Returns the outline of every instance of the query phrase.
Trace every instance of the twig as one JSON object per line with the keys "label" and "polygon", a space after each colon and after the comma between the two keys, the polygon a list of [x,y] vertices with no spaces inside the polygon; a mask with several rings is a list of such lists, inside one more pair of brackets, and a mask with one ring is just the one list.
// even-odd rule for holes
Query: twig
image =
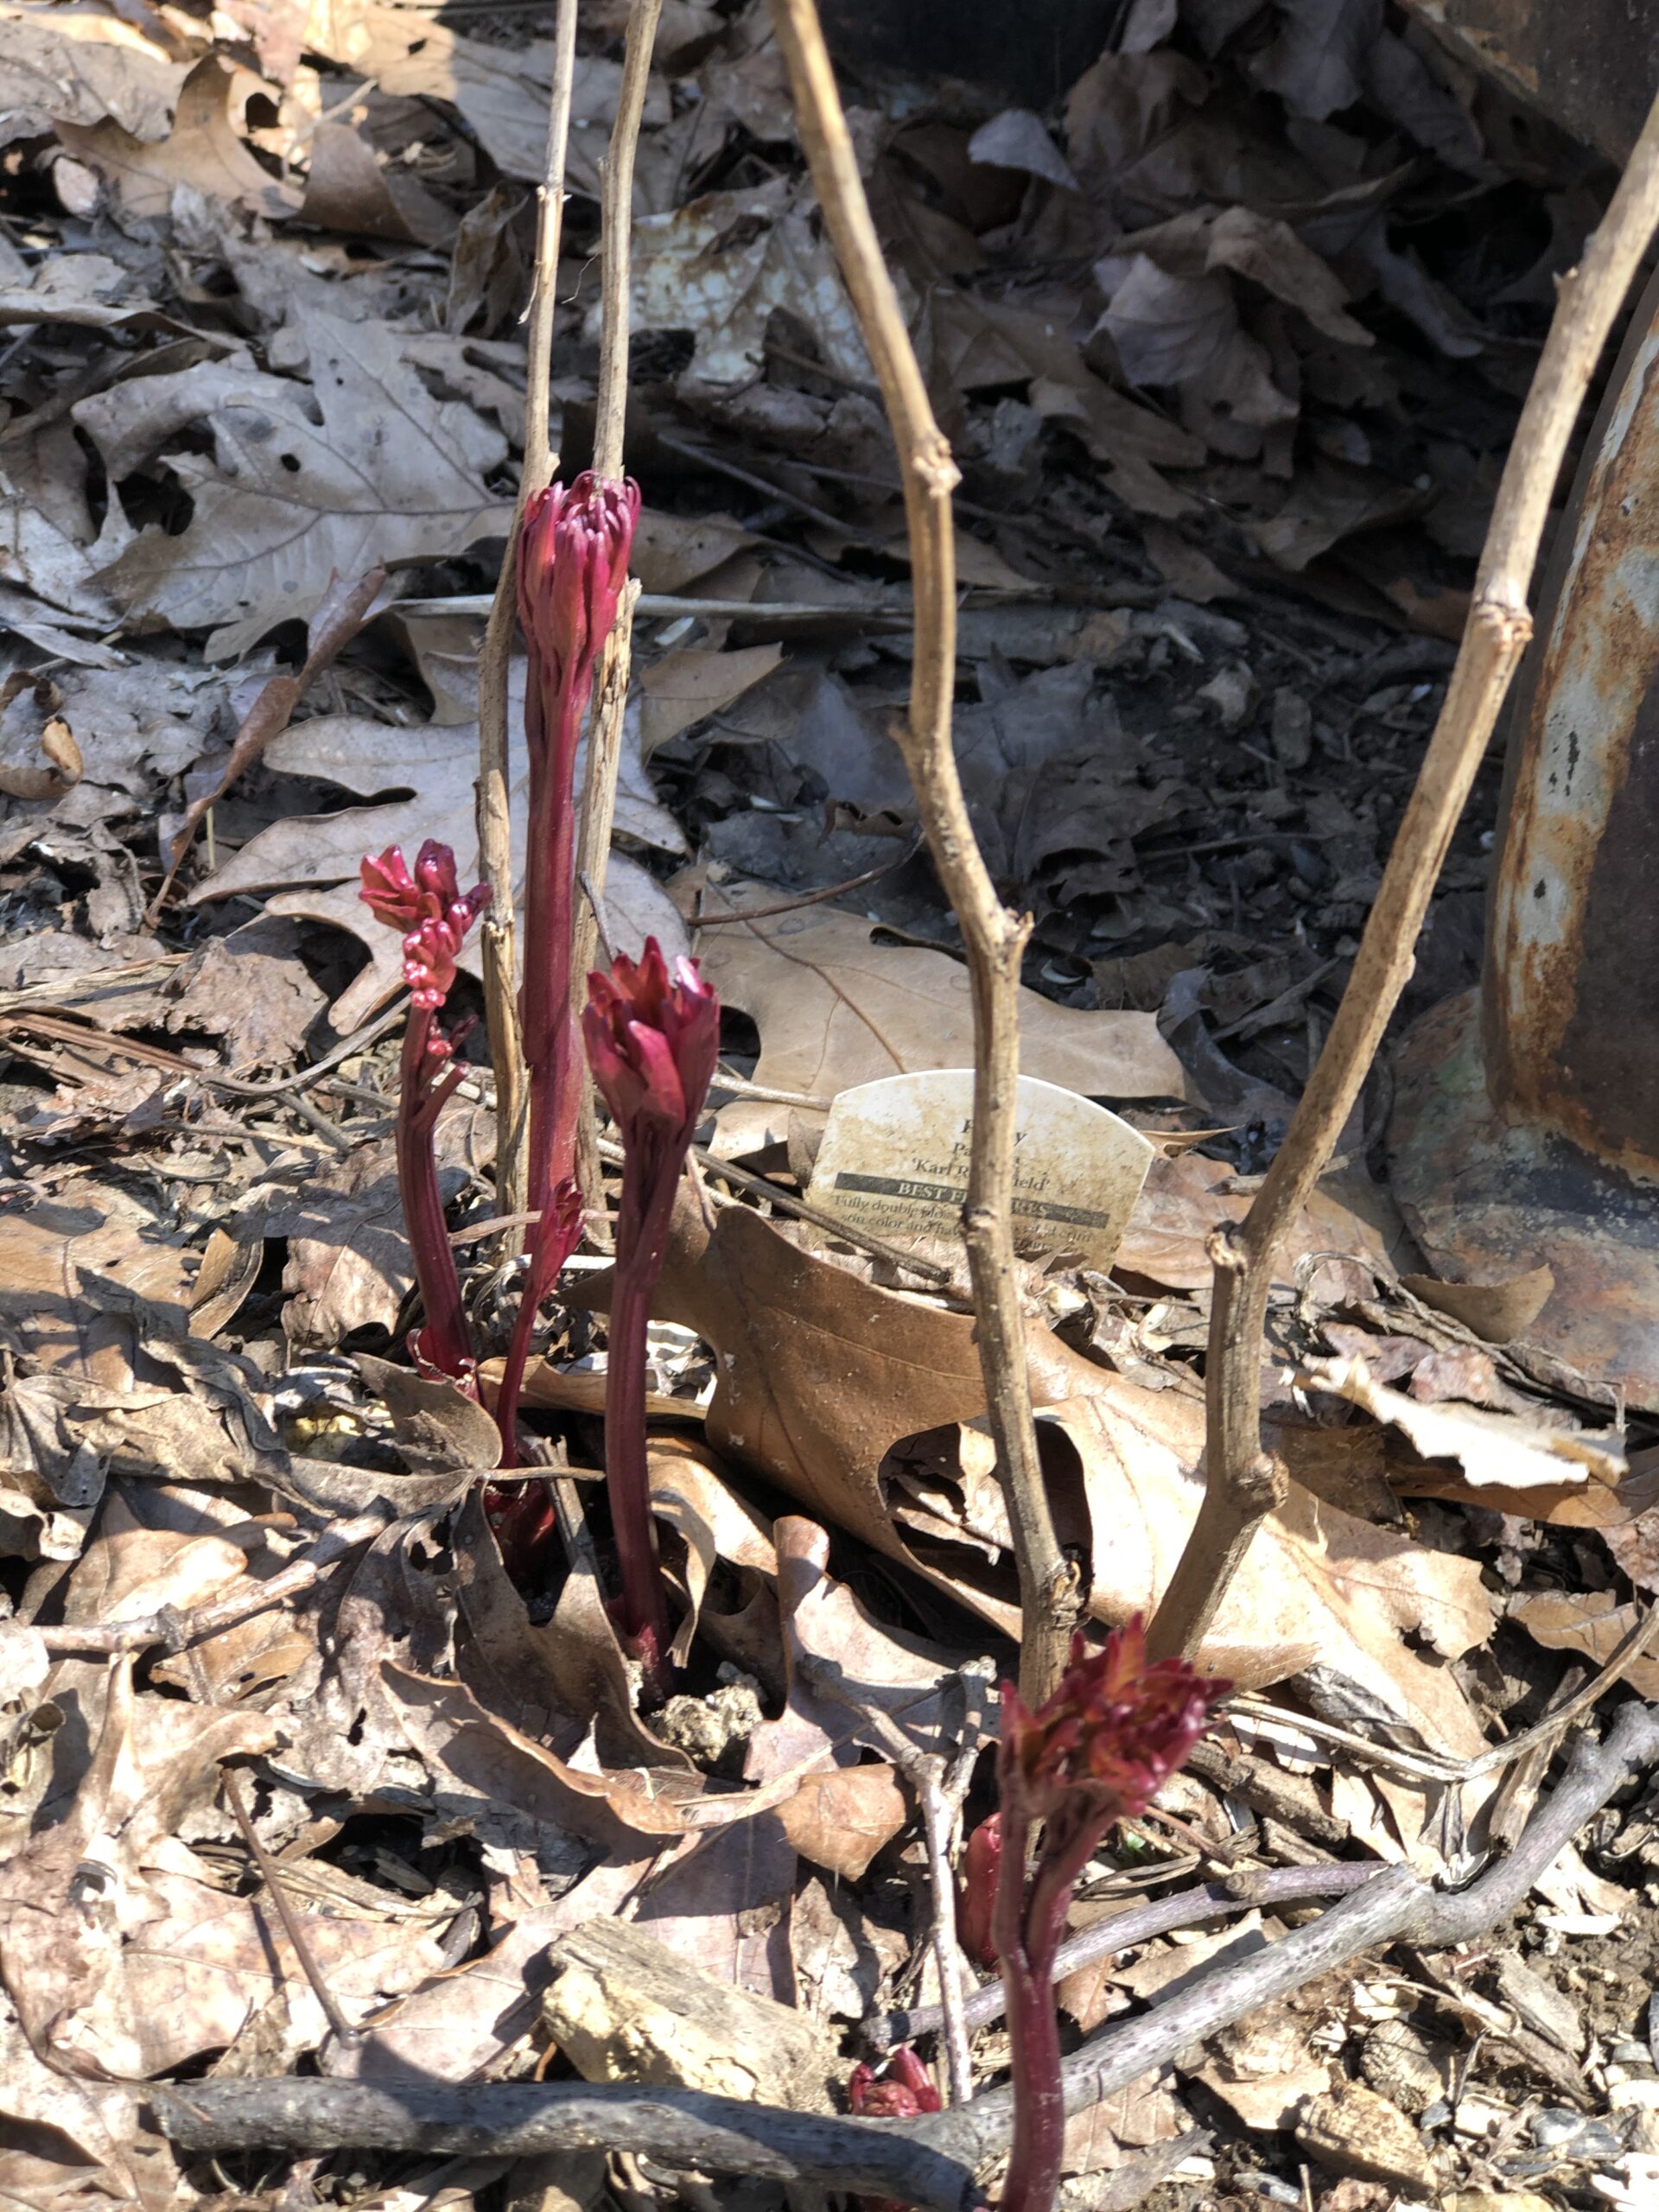
{"label": "twig", "polygon": [[875,1256],[940,1286],[948,1286],[952,1279],[950,1268],[908,1253],[777,1187],[760,1176],[712,1155],[702,1147],[693,1147],[692,1157],[705,1172],[753,1195],[763,1197],[781,1211]]}
{"label": "twig", "polygon": [[109,1653],[139,1650],[163,1643],[176,1650],[235,1625],[311,1587],[325,1568],[344,1552],[381,1534],[390,1517],[390,1512],[367,1514],[328,1528],[321,1535],[308,1558],[296,1561],[251,1591],[238,1591],[213,1604],[181,1612],[171,1607],[121,1622],[43,1626],[36,1631],[48,1650],[54,1653]]}
{"label": "twig", "polygon": [[689,2089],[575,2083],[386,2086],[289,2076],[146,2088],[145,2096],[170,2140],[192,2153],[255,2145],[308,2151],[349,2147],[526,2156],[550,2151],[626,2150],[678,2171],[748,2174],[900,2199],[931,2212],[974,2212],[982,2201],[969,2169],[916,2145],[890,2124],[788,2112]]}
{"label": "twig", "polygon": [[[966,2005],[966,1967],[957,1939],[955,1881],[950,1857],[953,1830],[971,1781],[982,1737],[963,1694],[964,1724],[954,1758],[921,1749],[899,1724],[899,1718],[859,1699],[837,1665],[800,1653],[794,1662],[802,1676],[819,1693],[851,1707],[858,1715],[866,1740],[876,1743],[905,1777],[915,1794],[921,1819],[929,1878],[931,1919],[929,1936],[941,1993],[940,2006],[929,2009],[929,2026],[943,2031],[950,2104],[964,2105],[973,2098],[973,2072]],[[983,1687],[988,1687],[989,1669],[985,1662],[970,1662]]]}
{"label": "twig", "polygon": [[[617,105],[607,154],[601,163],[601,322],[593,469],[601,482],[620,480],[622,476],[629,365],[631,236],[636,153],[662,0],[632,0]],[[578,1021],[586,999],[586,977],[594,963],[613,826],[631,672],[632,629],[640,586],[632,579],[624,591],[604,652],[589,731],[575,865],[594,890],[575,917],[571,979],[573,1014]],[[602,1208],[602,1187],[597,1154],[594,1095],[591,1080],[584,1077],[578,1126],[577,1178],[590,1210]]]}
{"label": "twig", "polygon": [[1198,1651],[1262,1519],[1284,1500],[1289,1477],[1281,1460],[1262,1450],[1260,1423],[1262,1341],[1276,1249],[1313,1192],[1356,1102],[1412,968],[1414,949],[1445,855],[1532,626],[1526,594],[1568,439],[1608,334],[1659,219],[1659,103],[1655,105],[1608,210],[1576,270],[1561,279],[1556,312],[1503,474],[1474,589],[1471,614],[1440,715],[1325,1044],[1274,1160],[1243,1224],[1216,1230],[1209,1245],[1215,1274],[1206,1376],[1208,1427],[1206,1486],[1197,1519],[1148,1632],[1153,1656]]}
{"label": "twig", "polygon": [[[361,2033],[344,2014],[327,1982],[300,1915],[288,1892],[283,1877],[257,1834],[241,1791],[239,1777],[227,1764],[220,1766],[220,1782],[234,1820],[274,1906],[291,1948],[338,2044],[348,2049],[361,2041]],[[211,1711],[216,1708],[199,1651],[191,1647],[182,1650],[194,1702]]]}
{"label": "twig", "polygon": [[[267,2145],[304,2152],[346,2147],[524,2155],[533,2151],[621,2145],[680,2168],[804,2181],[904,2196],[918,2206],[964,2212],[980,2202],[969,2177],[1007,2148],[1013,2119],[1008,2093],[997,2089],[954,2110],[898,2123],[821,2119],[679,2090],[512,2083],[456,2088],[424,2081],[396,2089],[289,2076],[272,2081],[228,2081],[145,2092],[168,2137],[190,2152]],[[1627,1705],[1601,1745],[1581,1741],[1557,1790],[1529,1825],[1516,1852],[1466,1889],[1441,1895],[1403,1865],[1384,1867],[1316,1921],[1086,2044],[1064,2063],[1067,2111],[1083,2110],[1164,2064],[1183,2050],[1371,1948],[1402,1939],[1440,1946],[1476,1939],[1509,1916],[1585,1822],[1637,1770],[1659,1760],[1659,1708]]]}
{"label": "twig", "polygon": [[963,1215],[989,1421],[1016,1550],[1022,1614],[1020,1687],[1028,1705],[1042,1701],[1058,1683],[1083,1594],[1058,1542],[1043,1478],[1030,1400],[1024,1320],[1017,1292],[1011,1204],[1017,1113],[1018,997],[1022,956],[1032,923],[1004,909],[980,853],[961,788],[950,736],[956,638],[955,563],[950,493],[958,479],[947,442],[937,426],[871,217],[813,0],[772,0],[772,13],[815,188],[880,385],[902,469],[913,586],[916,634],[908,721],[894,723],[935,867],[957,918],[969,965],[975,1015],[974,1107],[968,1195]]}
{"label": "twig", "polygon": [[[526,503],[550,481],[554,470],[548,423],[551,349],[569,121],[575,62],[576,0],[558,0],[543,182],[539,199],[537,250],[528,317],[525,448],[518,497],[479,660],[480,773],[475,793],[480,865],[493,897],[480,931],[480,953],[498,1114],[497,1187],[503,1215],[522,1214],[529,1200],[528,1090],[518,1005],[512,846],[508,677],[517,621],[517,555]],[[510,1257],[518,1241],[510,1230],[500,1256]]]}
{"label": "twig", "polygon": [[867,887],[906,864],[920,850],[924,837],[919,830],[901,852],[889,861],[842,882],[825,887],[778,903],[754,908],[734,907],[727,912],[710,915],[699,909],[693,919],[693,928],[700,930],[781,916],[838,898]]}
{"label": "twig", "polygon": [[[1380,1870],[1374,1862],[1354,1862],[1338,1865],[1263,1870],[1142,1904],[1082,1929],[1062,1943],[1054,1959],[1056,1980],[1169,1931],[1270,1904],[1287,1904],[1345,1893],[1370,1881]],[[865,2043],[879,2052],[942,2028],[943,2007],[925,2006],[896,2012],[867,2023],[861,2032]],[[966,2028],[975,2031],[1001,2018],[1007,2005],[1001,1977],[995,1975],[969,1996],[962,2012]]]}

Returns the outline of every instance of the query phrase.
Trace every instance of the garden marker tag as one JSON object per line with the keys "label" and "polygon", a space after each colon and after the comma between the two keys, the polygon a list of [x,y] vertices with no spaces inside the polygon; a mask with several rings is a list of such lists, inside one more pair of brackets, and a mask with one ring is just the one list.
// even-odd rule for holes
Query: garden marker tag
{"label": "garden marker tag", "polygon": [[[912,1236],[960,1241],[960,1214],[967,1195],[973,1092],[972,1071],[949,1070],[896,1076],[843,1090],[832,1103],[807,1195],[810,1203],[885,1241],[903,1244]],[[1019,1079],[1013,1211],[1015,1241],[1020,1249],[1077,1252],[1095,1268],[1108,1268],[1117,1250],[1155,1152],[1147,1139],[1120,1117],[1074,1092],[1033,1077]]]}

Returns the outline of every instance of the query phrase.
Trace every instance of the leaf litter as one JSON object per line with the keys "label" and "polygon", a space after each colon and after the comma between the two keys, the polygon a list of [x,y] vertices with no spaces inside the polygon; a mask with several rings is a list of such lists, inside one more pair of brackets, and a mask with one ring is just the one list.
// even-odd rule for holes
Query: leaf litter
{"label": "leaf litter", "polygon": [[[522,1589],[503,1563],[483,1481],[499,1473],[476,1407],[406,1370],[412,1274],[391,1149],[397,941],[357,900],[359,855],[428,836],[474,851],[480,601],[493,584],[523,448],[521,330],[552,50],[514,20],[348,1],[232,16],[13,4],[0,11],[0,2183],[19,2205],[224,2199],[226,2172],[175,2158],[142,2087],[341,2063],[333,2032],[230,1806],[228,1776],[374,2081],[522,2079],[625,2063],[543,2004],[555,1946],[622,1918],[668,1951],[840,2034],[935,1994],[916,1757],[950,1758],[992,1730],[985,1692],[1018,1626],[1007,1528],[957,1248],[928,1273],[792,1212],[830,1099],[972,1057],[960,944],[888,736],[912,652],[901,499],[855,320],[805,183],[766,10],[668,0],[639,151],[628,460],[650,502],[607,911],[613,940],[694,948],[730,1010],[696,1203],[688,1193],[653,1323],[653,1499],[683,1600],[686,1710],[641,1719],[590,1532],[607,1297],[602,1239],[574,1272],[527,1402],[559,1471],[543,1581]],[[1202,1482],[1208,1237],[1246,1208],[1306,1077],[1372,895],[1460,629],[1497,461],[1513,429],[1552,273],[1599,213],[1606,179],[1568,142],[1535,128],[1523,176],[1507,99],[1409,19],[1362,0],[1168,0],[1128,10],[1123,35],[1046,109],[992,86],[885,87],[855,118],[884,244],[963,474],[958,757],[1001,890],[1036,919],[1024,976],[1025,1071],[1113,1106],[1159,1147],[1131,1229],[1108,1272],[1021,1262],[1045,1464],[1090,1616],[1116,1622],[1166,1579]],[[1352,1753],[1358,1738],[1453,1767],[1524,1726],[1637,1626],[1656,1581],[1649,1408],[1627,1423],[1528,1346],[1536,1285],[1443,1286],[1422,1274],[1388,1191],[1370,1098],[1287,1248],[1263,1347],[1273,1446],[1294,1475],[1206,1655],[1251,1692],[1230,1738],[1239,1794],[1194,1771],[1119,1838],[1079,1912],[1133,1884],[1348,1854],[1475,1864],[1485,1787],[1445,1788]],[[1381,2020],[1465,2036],[1460,2094],[1492,2117],[1433,2138],[1468,2190],[1606,2193],[1649,2151],[1647,2106],[1613,2093],[1651,2082],[1599,1945],[1652,1945],[1650,1796],[1604,1816],[1522,1919],[1537,1972],[1598,2037],[1578,2101],[1637,2118],[1562,2158],[1537,2101],[1562,2094],[1484,1960],[1317,1986],[1073,2126],[1078,2178],[1180,2155],[1166,2212],[1266,2179],[1323,2212],[1362,2212],[1376,2186],[1341,2168],[1344,2101]],[[592,435],[597,294],[584,281],[624,11],[594,10],[578,54],[554,395],[573,464]],[[483,1227],[495,1214],[493,1096],[481,1039],[439,1134],[471,1316],[498,1356],[516,1287]],[[1484,770],[1420,946],[1408,1013],[1473,977],[1496,800]],[[367,618],[297,685],[308,620],[378,567],[391,572]],[[1090,2018],[1139,2001],[1198,1955],[1155,1937],[1096,1987]],[[283,2183],[251,2157],[228,2177],[243,2201],[275,2204]],[[648,2166],[612,2177],[633,2204],[674,2190]]]}

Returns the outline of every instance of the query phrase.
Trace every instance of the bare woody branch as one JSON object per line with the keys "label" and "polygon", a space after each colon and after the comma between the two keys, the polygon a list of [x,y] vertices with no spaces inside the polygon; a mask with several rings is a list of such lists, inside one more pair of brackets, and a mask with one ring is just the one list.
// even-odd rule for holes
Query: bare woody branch
{"label": "bare woody branch", "polygon": [[[575,54],[576,0],[558,0],[544,178],[540,194],[536,257],[528,318],[525,447],[517,503],[487,623],[479,666],[480,774],[475,791],[480,870],[493,897],[480,934],[487,1027],[497,1093],[499,1213],[522,1216],[528,1205],[528,1088],[518,1009],[511,821],[508,673],[517,620],[517,563],[519,536],[527,501],[550,482],[556,465],[549,437],[550,361]],[[523,1237],[510,1229],[504,1249],[516,1249]]]}
{"label": "bare woody branch", "polygon": [[[601,326],[593,468],[601,480],[620,480],[623,471],[630,350],[630,264],[635,159],[662,0],[632,0],[626,32],[621,84],[607,155],[601,165]],[[603,898],[613,831],[630,677],[632,620],[639,588],[636,580],[627,586],[602,659],[589,735],[576,856],[578,875],[585,874],[595,894],[578,905],[571,975],[573,1002],[579,1019],[598,944],[598,903]],[[579,1133],[578,1175],[591,1220],[602,1212],[602,1191],[595,1146],[593,1087],[586,1083]]]}
{"label": "bare woody branch", "polygon": [[962,792],[950,736],[956,654],[955,555],[950,494],[959,478],[947,442],[938,427],[874,226],[813,0],[772,0],[814,186],[880,382],[903,477],[913,585],[915,645],[908,721],[894,725],[936,869],[957,917],[968,959],[975,1022],[974,1114],[968,1197],[963,1219],[989,1419],[1016,1548],[1022,1611],[1020,1687],[1028,1702],[1040,1701],[1058,1681],[1080,1604],[1075,1574],[1058,1548],[1042,1476],[1028,1388],[1025,1327],[1016,1283],[1011,1204],[1017,1107],[1019,989],[1022,954],[1032,925],[1005,910],[982,860]]}
{"label": "bare woody branch", "polygon": [[1659,221],[1659,105],[1656,105],[1581,265],[1561,280],[1556,313],[1500,484],[1459,658],[1336,1017],[1287,1135],[1243,1224],[1211,1236],[1215,1281],[1207,1366],[1207,1481],[1198,1515],[1148,1635],[1152,1656],[1196,1655],[1261,1521],[1287,1494],[1287,1471],[1261,1446],[1260,1384],[1262,1334],[1275,1256],[1287,1229],[1313,1192],[1356,1103],[1411,969],[1428,900],[1510,681],[1532,632],[1527,596],[1548,509],[1573,428],[1611,327]]}

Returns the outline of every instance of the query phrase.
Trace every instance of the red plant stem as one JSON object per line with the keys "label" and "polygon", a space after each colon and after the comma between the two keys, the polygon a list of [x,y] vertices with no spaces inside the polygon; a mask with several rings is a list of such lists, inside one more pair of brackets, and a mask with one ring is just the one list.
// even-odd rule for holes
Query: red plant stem
{"label": "red plant stem", "polygon": [[[567,683],[559,702],[557,739],[540,775],[532,779],[535,802],[528,830],[522,1026],[529,1080],[529,1209],[541,1216],[531,1239],[528,1268],[496,1403],[504,1468],[517,1467],[517,1416],[536,1319],[572,1248],[550,1203],[553,1192],[573,1173],[580,1095],[580,1066],[571,996],[574,925],[575,811],[572,797],[575,757],[587,690]],[[547,742],[543,703],[533,679],[525,701],[527,743],[532,760],[542,758]]]}
{"label": "red plant stem", "polygon": [[1033,1872],[1027,1878],[1031,1825],[1022,1808],[1008,1802],[1009,1792],[1001,1808],[1003,1834],[993,1924],[1007,1999],[1014,2118],[1009,2170],[998,2212],[1050,2212],[1058,2194],[1063,2164],[1065,2115],[1053,1967],[1075,1885],[1109,1821],[1109,1814],[1074,1802],[1061,1806],[1047,1822]]}
{"label": "red plant stem", "polygon": [[647,1336],[651,1296],[662,1270],[677,1180],[677,1162],[664,1174],[663,1161],[627,1155],[618,1216],[618,1253],[610,1319],[606,1411],[606,1471],[622,1591],[623,1635],[655,1678],[665,1663],[669,1640],[655,1522],[651,1510],[646,1421]]}
{"label": "red plant stem", "polygon": [[429,1057],[435,1010],[410,1007],[402,1049],[399,1103],[396,1128],[396,1151],[400,1196],[425,1323],[419,1333],[419,1351],[425,1363],[456,1378],[470,1373],[474,1359],[461,1287],[438,1182],[435,1139],[438,1114],[467,1071],[454,1065],[435,1083]]}

